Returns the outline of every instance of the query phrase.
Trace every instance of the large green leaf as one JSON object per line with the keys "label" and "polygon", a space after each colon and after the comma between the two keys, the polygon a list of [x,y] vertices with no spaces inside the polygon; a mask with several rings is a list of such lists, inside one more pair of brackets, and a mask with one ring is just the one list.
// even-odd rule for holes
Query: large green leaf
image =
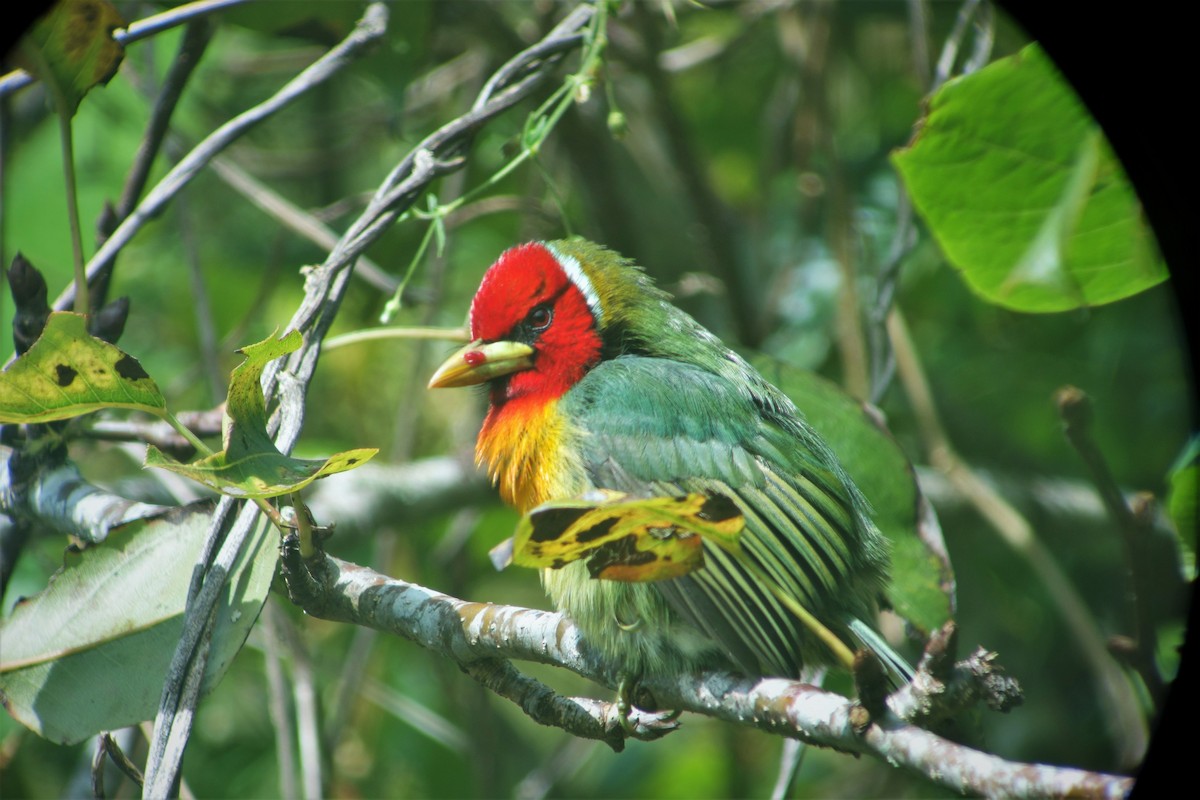
{"label": "large green leaf", "polygon": [[153,379],[148,376],[138,361],[115,346],[88,334],[84,316],[66,312],[51,314],[39,339],[0,376],[0,423],[40,423],[74,417],[103,408],[116,407],[135,409],[160,414],[165,410],[165,399]]}
{"label": "large green leaf", "polygon": [[971,75],[947,82],[930,100],[928,112],[913,143],[892,157],[916,206],[948,260],[961,271],[970,287],[988,301],[1019,311],[1052,312],[1117,301],[1161,282],[1168,276],[1134,192],[1093,118],[1041,49],[1032,44],[1014,56],[1002,59]]}
{"label": "large green leaf", "polygon": [[298,331],[294,331],[278,339],[272,337],[241,349],[246,360],[233,371],[227,400],[223,451],[189,464],[175,462],[152,445],[147,449],[146,466],[163,468],[183,475],[226,495],[244,498],[267,498],[298,491],[318,478],[357,467],[379,452],[373,448],[357,449],[343,452],[326,459],[302,459],[283,455],[275,446],[267,430],[267,415],[260,380],[265,366],[271,361],[296,350],[303,339]]}
{"label": "large green leaf", "polygon": [[[0,629],[0,694],[8,713],[43,737],[64,744],[76,743],[96,733],[138,723],[155,715],[167,669],[181,633],[188,586],[208,529],[212,506],[207,502],[179,509],[159,518],[131,523],[113,530],[104,542],[82,551],[69,550],[64,565],[43,592],[20,603]],[[205,694],[216,685],[243,644],[264,603],[274,574],[278,553],[272,527],[264,521],[259,524],[228,579],[217,606],[213,641],[202,690]]]}
{"label": "large green leaf", "polygon": [[55,92],[67,105],[67,112],[72,115],[85,94],[95,86],[107,83],[116,72],[123,58],[123,47],[111,37],[114,30],[125,26],[125,22],[108,0],[58,0],[48,13],[36,22],[28,35],[25,52],[32,70],[55,88]]}
{"label": "large green leaf", "polygon": [[863,406],[832,383],[813,373],[788,366],[763,355],[751,359],[761,373],[790,397],[833,450],[872,506],[873,518],[891,545],[891,578],[885,594],[897,614],[927,634],[949,619],[953,606],[953,573],[940,534],[922,517],[922,501],[912,467],[896,442],[869,417]]}

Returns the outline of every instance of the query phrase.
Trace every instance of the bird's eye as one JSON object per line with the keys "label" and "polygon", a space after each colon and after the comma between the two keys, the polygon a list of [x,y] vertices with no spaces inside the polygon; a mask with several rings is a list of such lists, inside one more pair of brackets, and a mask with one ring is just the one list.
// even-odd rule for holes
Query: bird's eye
{"label": "bird's eye", "polygon": [[532,330],[536,332],[540,332],[546,330],[551,323],[553,317],[552,310],[548,305],[540,305],[531,310],[527,318],[527,322]]}

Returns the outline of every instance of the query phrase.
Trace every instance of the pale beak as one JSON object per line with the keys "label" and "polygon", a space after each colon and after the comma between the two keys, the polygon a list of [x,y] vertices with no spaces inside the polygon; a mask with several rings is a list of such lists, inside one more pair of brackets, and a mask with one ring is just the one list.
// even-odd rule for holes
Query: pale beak
{"label": "pale beak", "polygon": [[479,384],[495,378],[532,367],[533,348],[520,342],[502,341],[487,343],[476,340],[452,355],[439,367],[429,381],[428,388],[449,388]]}

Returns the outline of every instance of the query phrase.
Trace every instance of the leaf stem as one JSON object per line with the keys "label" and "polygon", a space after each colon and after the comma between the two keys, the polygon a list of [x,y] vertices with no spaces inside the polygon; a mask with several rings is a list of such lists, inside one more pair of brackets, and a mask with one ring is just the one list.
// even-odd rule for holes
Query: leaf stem
{"label": "leaf stem", "polygon": [[298,491],[289,494],[289,498],[292,504],[299,541],[299,552],[302,558],[311,559],[317,552],[314,540],[314,530],[310,511],[303,502]]}
{"label": "leaf stem", "polygon": [[195,448],[198,454],[205,458],[213,455],[213,451],[206,445],[186,426],[176,418],[174,414],[164,409],[162,413],[162,418],[169,424]]}
{"label": "leaf stem", "polygon": [[84,262],[73,151],[73,136],[70,112],[66,109],[63,94],[56,90],[56,105],[58,113],[68,216],[72,248],[73,264],[76,287],[74,307],[76,312],[85,316],[89,314],[89,295]]}
{"label": "leaf stem", "polygon": [[[85,316],[89,313],[89,299],[87,289],[87,280],[83,256],[81,228],[79,218],[76,178],[74,167],[72,118],[78,102],[72,102],[58,80],[50,79],[45,82],[51,96],[58,121],[65,187],[65,196],[72,247],[73,265],[76,288],[74,306],[76,312]],[[47,57],[41,48],[26,40],[23,46],[23,51],[40,73],[48,76],[53,74]]]}

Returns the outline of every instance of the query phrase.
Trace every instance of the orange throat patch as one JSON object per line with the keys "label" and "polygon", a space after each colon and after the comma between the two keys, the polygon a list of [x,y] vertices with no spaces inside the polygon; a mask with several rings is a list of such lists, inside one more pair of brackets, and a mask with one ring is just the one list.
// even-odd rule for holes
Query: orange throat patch
{"label": "orange throat patch", "polygon": [[486,466],[489,477],[497,486],[503,500],[523,514],[535,507],[552,499],[560,499],[582,493],[588,487],[582,466],[573,446],[573,436],[568,421],[557,412],[558,401],[530,397],[511,401],[498,409],[490,409],[477,440],[476,461],[479,466]]}

